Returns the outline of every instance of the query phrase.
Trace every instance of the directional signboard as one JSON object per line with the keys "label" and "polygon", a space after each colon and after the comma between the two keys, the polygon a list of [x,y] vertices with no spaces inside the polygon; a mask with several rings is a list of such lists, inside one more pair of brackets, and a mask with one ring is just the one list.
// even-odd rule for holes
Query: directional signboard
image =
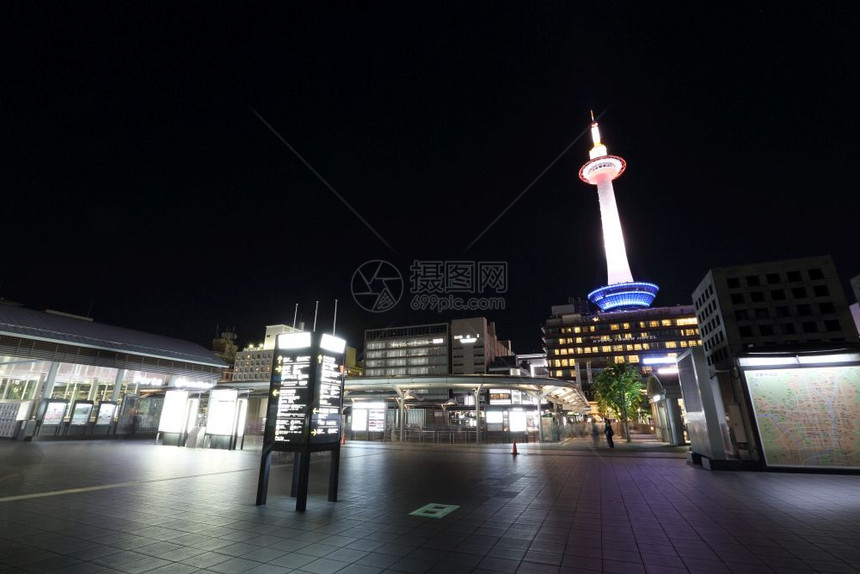
{"label": "directional signboard", "polygon": [[318,352],[316,356],[318,380],[314,397],[310,431],[312,444],[335,444],[339,442],[341,430],[341,416],[342,396],[344,373],[343,355],[345,350],[345,341],[323,334]]}
{"label": "directional signboard", "polygon": [[330,500],[336,500],[338,463],[342,424],[341,410],[343,393],[346,341],[331,335],[304,332],[278,334],[274,352],[268,402],[257,504],[265,504],[271,451],[293,452],[302,458],[294,465],[294,486],[298,485],[297,510],[303,510],[307,496],[308,465],[310,452],[331,450],[333,463],[330,472]]}
{"label": "directional signboard", "polygon": [[274,355],[269,397],[266,438],[274,450],[292,451],[305,445],[330,445],[339,443],[341,428],[341,409],[343,385],[343,360],[346,341],[327,335],[311,338],[312,333],[299,332],[279,335]]}

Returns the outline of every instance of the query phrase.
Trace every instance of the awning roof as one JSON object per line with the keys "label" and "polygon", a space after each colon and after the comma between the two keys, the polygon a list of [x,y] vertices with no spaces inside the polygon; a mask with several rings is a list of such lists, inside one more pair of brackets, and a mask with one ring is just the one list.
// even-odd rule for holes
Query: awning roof
{"label": "awning roof", "polygon": [[515,389],[537,393],[541,398],[562,406],[563,409],[578,412],[586,412],[590,410],[588,402],[577,383],[550,378],[480,374],[476,375],[361,377],[347,377],[345,384],[345,398],[372,397],[396,396],[401,392],[411,389],[476,389],[480,386],[484,389]]}
{"label": "awning roof", "polygon": [[223,367],[227,364],[213,353],[214,352],[194,343],[177,339],[94,322],[63,315],[8,305],[0,305],[0,336],[4,335],[36,340],[53,342],[143,356],[174,360],[213,367]]}

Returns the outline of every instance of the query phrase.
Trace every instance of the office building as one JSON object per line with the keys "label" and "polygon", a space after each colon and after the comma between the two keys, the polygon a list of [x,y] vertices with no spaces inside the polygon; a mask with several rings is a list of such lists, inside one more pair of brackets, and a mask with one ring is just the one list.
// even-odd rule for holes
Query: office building
{"label": "office building", "polygon": [[486,373],[489,365],[496,357],[512,354],[510,342],[497,339],[495,324],[482,317],[453,320],[449,323],[441,323],[367,330],[365,334],[365,376],[471,374]]}
{"label": "office building", "polygon": [[703,346],[707,365],[722,368],[732,367],[734,357],[742,351],[777,345],[794,345],[856,340],[857,334],[832,258],[828,256],[822,256],[711,269],[693,292],[696,315],[702,332]]}

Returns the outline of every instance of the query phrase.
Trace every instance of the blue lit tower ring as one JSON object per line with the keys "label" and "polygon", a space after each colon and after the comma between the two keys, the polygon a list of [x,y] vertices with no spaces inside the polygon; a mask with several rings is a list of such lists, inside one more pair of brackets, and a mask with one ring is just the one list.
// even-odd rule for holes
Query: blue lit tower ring
{"label": "blue lit tower ring", "polygon": [[587,297],[603,311],[641,308],[651,306],[659,287],[652,283],[634,281],[628,262],[612,181],[620,176],[626,170],[626,161],[621,157],[608,154],[606,147],[601,141],[598,125],[594,120],[592,115],[591,133],[594,145],[589,153],[589,161],[584,164],[579,172],[580,179],[586,183],[597,186],[607,266],[608,284],[591,292]]}
{"label": "blue lit tower ring", "polygon": [[656,284],[645,282],[630,282],[604,286],[594,290],[588,294],[588,299],[602,310],[619,310],[649,307],[653,301],[659,288]]}

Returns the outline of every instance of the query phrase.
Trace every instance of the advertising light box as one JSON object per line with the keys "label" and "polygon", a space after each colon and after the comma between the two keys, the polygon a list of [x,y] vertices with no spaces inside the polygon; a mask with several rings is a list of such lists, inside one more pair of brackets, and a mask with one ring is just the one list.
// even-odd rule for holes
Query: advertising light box
{"label": "advertising light box", "polygon": [[489,405],[512,405],[512,394],[510,389],[490,389],[489,394]]}
{"label": "advertising light box", "polygon": [[67,405],[66,401],[49,401],[46,406],[45,412],[43,416],[42,423],[45,425],[57,425],[62,423],[65,413]]}
{"label": "advertising light box", "polygon": [[169,433],[182,433],[186,419],[186,413],[189,391],[174,390],[166,391],[158,427],[158,432]]}
{"label": "advertising light box", "polygon": [[210,390],[207,414],[206,433],[212,435],[232,435],[234,431],[235,425],[236,409],[238,397],[238,390],[232,389],[216,389],[211,391]]}
{"label": "advertising light box", "polygon": [[368,426],[368,431],[373,432],[385,432],[385,419],[386,411],[383,407],[377,409],[373,409],[369,411]]}
{"label": "advertising light box", "polygon": [[525,411],[521,409],[512,409],[509,413],[509,428],[511,432],[525,432],[527,429],[527,415]]}
{"label": "advertising light box", "polygon": [[845,469],[860,469],[860,427],[857,423],[860,412],[860,364],[848,366],[744,369],[743,373],[751,400],[765,460],[768,466],[792,467],[825,467]]}
{"label": "advertising light box", "polygon": [[353,408],[351,427],[353,431],[361,431],[359,432],[367,431],[368,417],[369,412],[366,408]]}
{"label": "advertising light box", "polygon": [[107,425],[111,423],[117,408],[117,404],[112,402],[101,402],[97,413],[96,422],[97,425]]}
{"label": "advertising light box", "polygon": [[88,401],[76,401],[73,406],[72,413],[70,421],[70,425],[75,426],[79,426],[86,425],[88,422],[94,406],[92,402]]}

